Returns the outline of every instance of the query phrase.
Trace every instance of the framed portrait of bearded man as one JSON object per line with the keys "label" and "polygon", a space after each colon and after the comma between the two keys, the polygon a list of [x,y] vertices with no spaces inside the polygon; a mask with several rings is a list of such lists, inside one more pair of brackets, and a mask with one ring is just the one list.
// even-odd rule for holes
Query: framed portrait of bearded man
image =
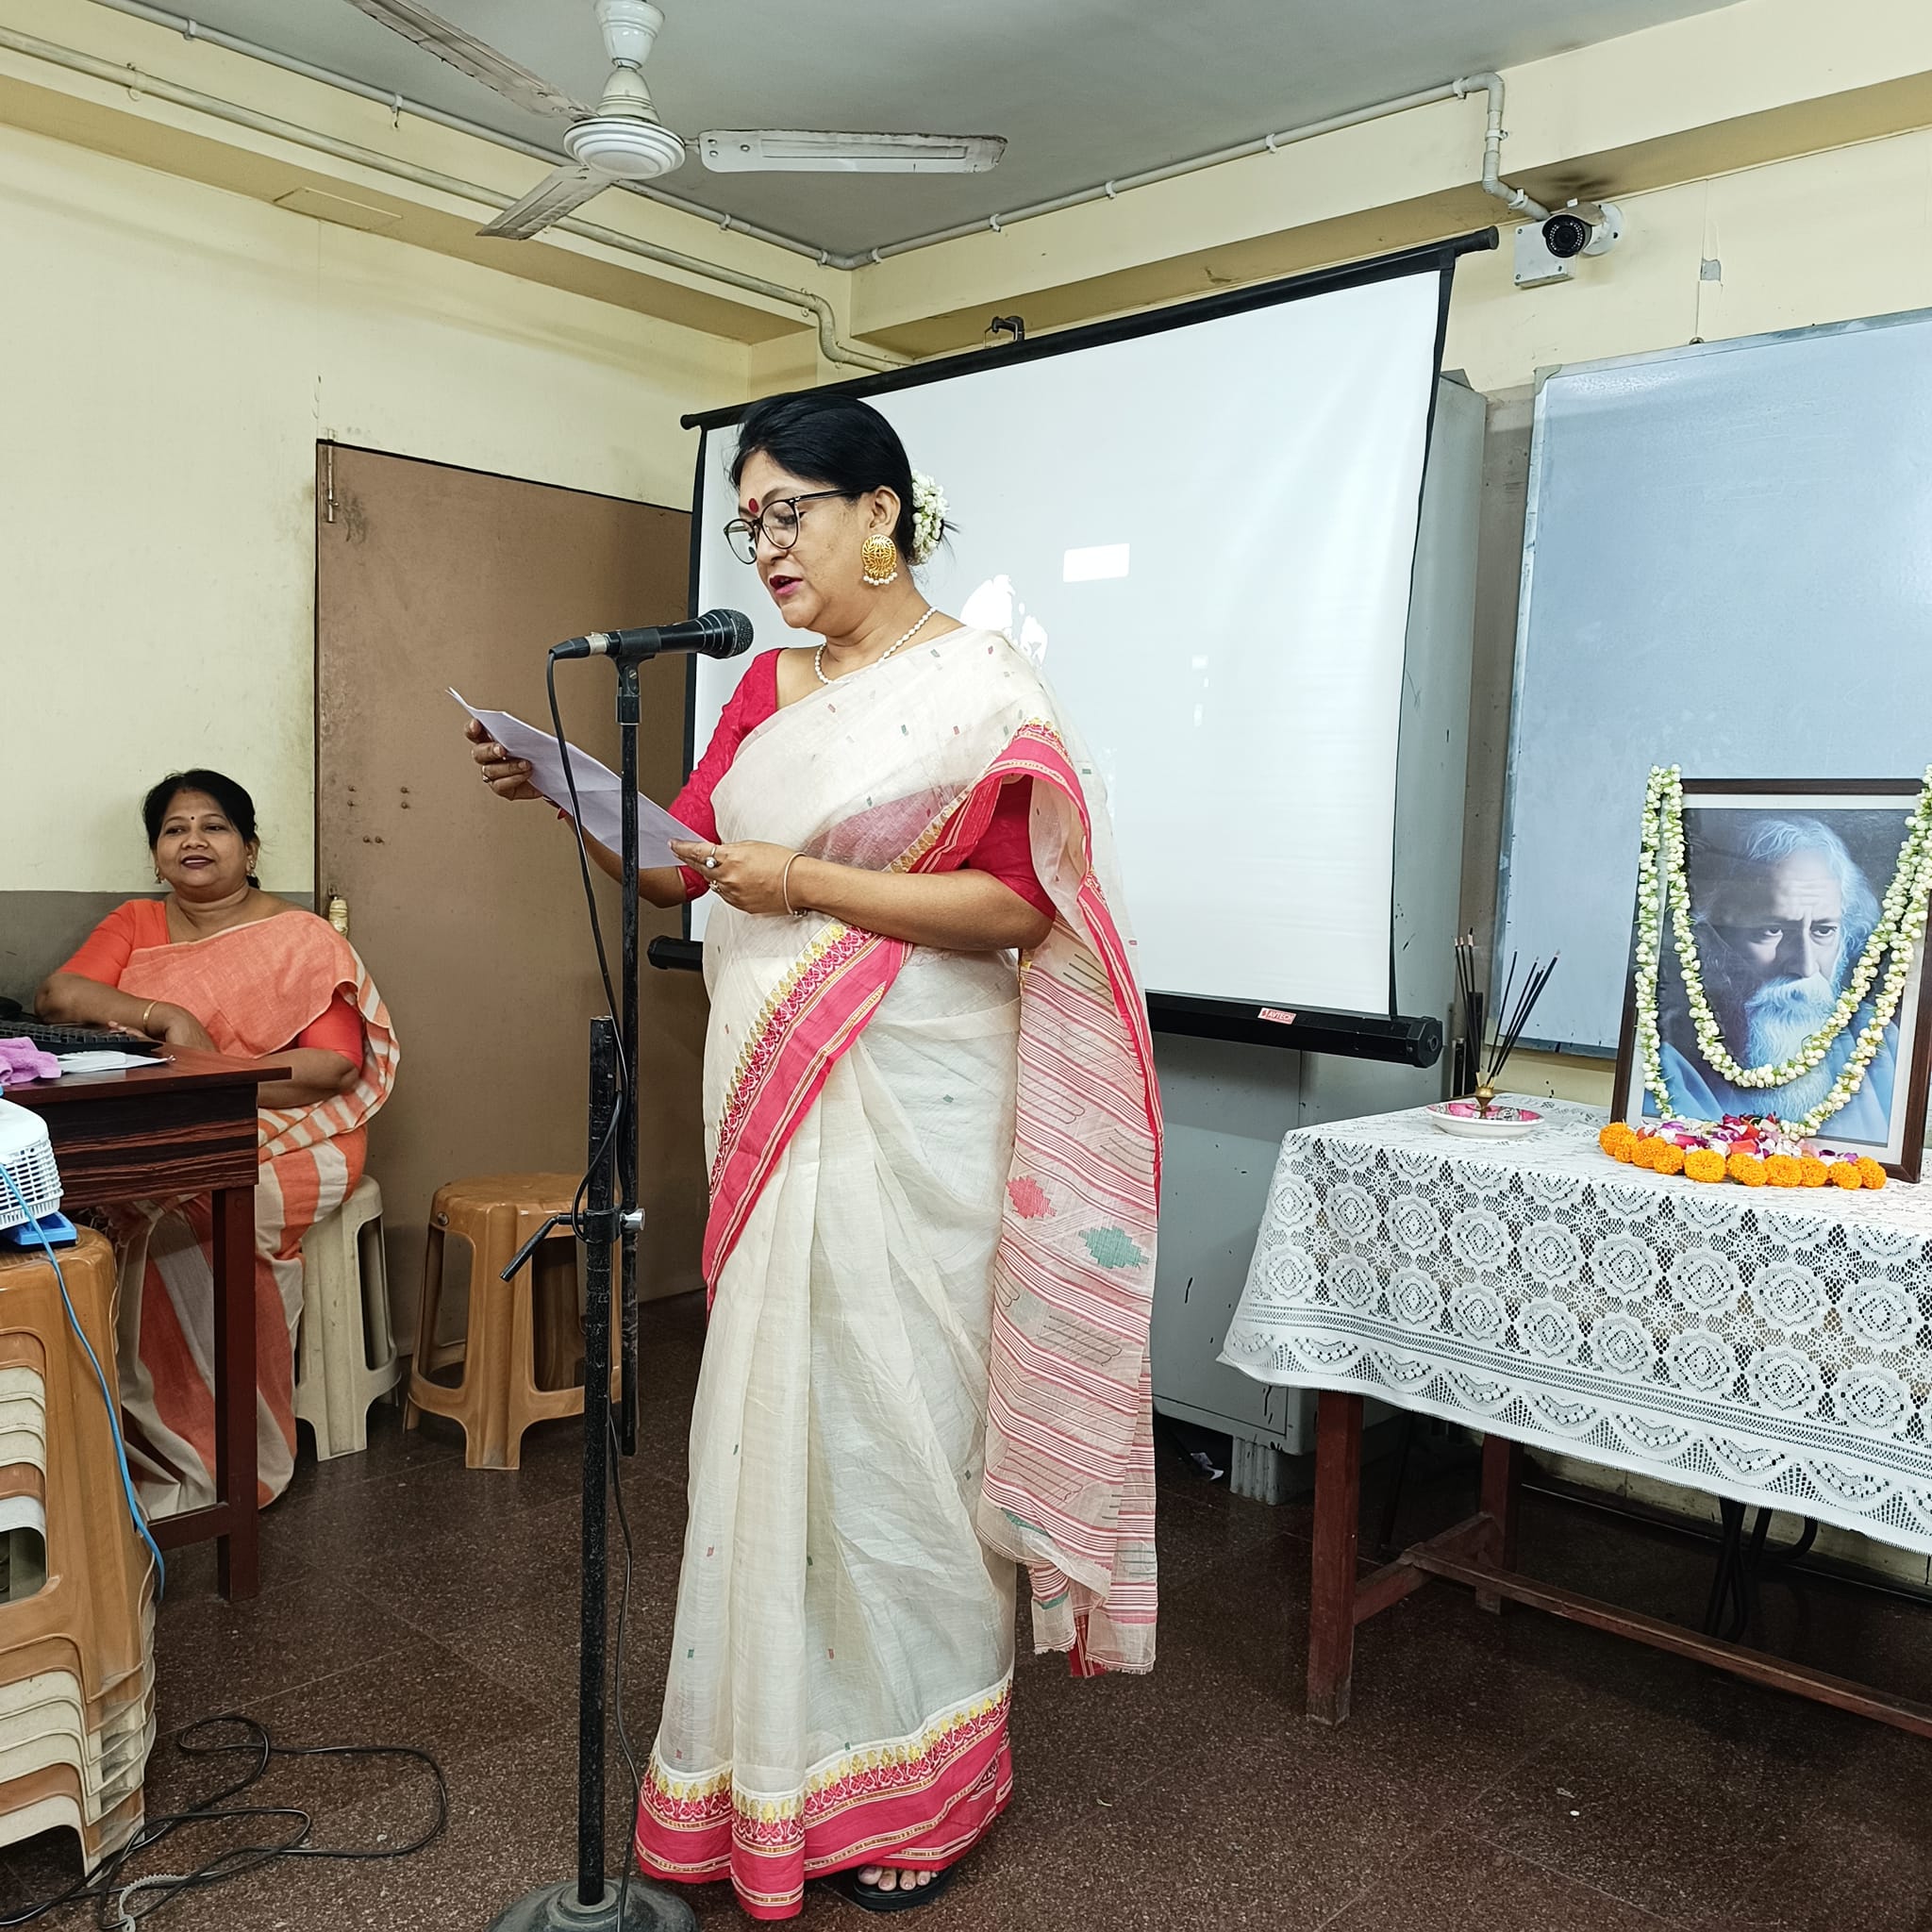
{"label": "framed portrait of bearded man", "polygon": [[1932,1052],[1924,889],[1915,893],[1919,781],[1681,781],[1681,844],[1673,841],[1669,796],[1660,811],[1654,908],[1641,887],[1615,1082],[1621,1117],[1635,1127],[1664,1115],[1691,1122],[1772,1114],[1807,1141],[1877,1159],[1895,1177],[1919,1178]]}

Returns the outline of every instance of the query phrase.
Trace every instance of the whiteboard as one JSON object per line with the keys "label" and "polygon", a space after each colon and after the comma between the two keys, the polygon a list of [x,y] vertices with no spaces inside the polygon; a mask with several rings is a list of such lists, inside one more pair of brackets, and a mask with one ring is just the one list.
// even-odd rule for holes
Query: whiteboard
{"label": "whiteboard", "polygon": [[1563,368],[1543,381],[1535,409],[1499,900],[1497,957],[1563,954],[1532,1024],[1540,1043],[1612,1052],[1621,1027],[1645,775],[1654,764],[1678,763],[1688,778],[1915,778],[1932,760],[1932,310]]}
{"label": "whiteboard", "polygon": [[[1022,360],[991,353],[869,397],[902,434],[914,466],[940,480],[958,533],[922,575],[922,590],[940,609],[1007,631],[1040,666],[1105,778],[1144,985],[1157,992],[1365,1012],[1389,1012],[1396,756],[1413,554],[1447,268],[1433,251],[1403,272]],[[718,533],[738,508],[727,473],[735,435],[721,426],[702,453],[696,580],[700,605],[742,608],[755,621],[758,652],[799,641]],[[694,743],[701,747],[745,662],[698,662]]]}

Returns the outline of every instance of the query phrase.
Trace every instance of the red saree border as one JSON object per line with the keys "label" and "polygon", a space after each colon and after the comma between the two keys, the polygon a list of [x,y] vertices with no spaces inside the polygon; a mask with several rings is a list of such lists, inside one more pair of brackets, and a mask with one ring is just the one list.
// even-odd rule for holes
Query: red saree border
{"label": "red saree border", "polygon": [[755,1919],[774,1921],[796,1916],[807,1880],[876,1862],[903,1869],[941,1869],[969,1850],[1005,1808],[1011,1795],[1010,1680],[930,1720],[913,1738],[858,1747],[812,1770],[799,1792],[774,1799],[741,1791],[728,1768],[695,1780],[669,1775],[653,1754],[640,1794],[635,1840],[639,1865],[648,1876],[672,1882],[702,1884],[728,1877],[743,1908]]}
{"label": "red saree border", "polygon": [[891,986],[908,950],[905,943],[834,923],[820,933],[770,996],[740,1058],[724,1104],[710,1177],[711,1205],[701,1269],[710,1292],[790,1139],[824,1087],[833,1066],[858,1037]]}

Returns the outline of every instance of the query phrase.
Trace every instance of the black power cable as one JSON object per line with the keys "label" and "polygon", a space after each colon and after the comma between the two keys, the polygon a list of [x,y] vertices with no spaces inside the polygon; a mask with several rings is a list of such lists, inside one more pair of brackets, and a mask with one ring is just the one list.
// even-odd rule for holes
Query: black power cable
{"label": "black power cable", "polygon": [[[603,991],[613,1018],[620,1009],[610,973],[594,892],[570,744],[562,725],[555,680],[557,659],[554,654],[546,661],[546,691],[555,738],[558,744],[571,807],[570,821],[579,859],[580,877],[588,910]],[[625,1043],[619,1034],[618,1050],[621,1097],[628,1097],[630,1082]]]}
{"label": "black power cable", "polygon": [[558,745],[570,803],[570,823],[579,861],[579,873],[603,990],[615,1030],[618,1069],[618,1101],[603,1137],[590,1157],[573,1200],[571,1220],[580,1239],[591,1174],[607,1157],[613,1141],[618,1140],[632,1099],[631,1071],[618,1016],[621,1012],[610,972],[594,890],[570,744],[562,724],[555,680],[557,658],[553,653],[546,660],[546,693],[555,740]]}
{"label": "black power cable", "polygon": [[[420,1853],[443,1833],[448,1820],[448,1790],[442,1769],[429,1753],[412,1747],[382,1745],[287,1746],[275,1743],[264,1724],[238,1712],[204,1717],[175,1735],[175,1747],[185,1757],[247,1755],[253,1761],[242,1775],[179,1812],[148,1819],[128,1843],[60,1893],[0,1918],[0,1928],[25,1927],[65,1907],[93,1902],[102,1932],[130,1932],[144,1919],[188,1891],[207,1889],[289,1857],[358,1862],[393,1859]],[[312,1814],[294,1807],[230,1806],[228,1802],[255,1786],[275,1757],[404,1758],[426,1767],[434,1783],[435,1816],[427,1830],[404,1844],[376,1847],[337,1847],[308,1843]],[[240,1819],[288,1821],[291,1831],[272,1843],[233,1845],[191,1870],[130,1877],[127,1868],[137,1859],[188,1828]],[[240,1732],[226,1740],[208,1740],[208,1733],[231,1725]]]}

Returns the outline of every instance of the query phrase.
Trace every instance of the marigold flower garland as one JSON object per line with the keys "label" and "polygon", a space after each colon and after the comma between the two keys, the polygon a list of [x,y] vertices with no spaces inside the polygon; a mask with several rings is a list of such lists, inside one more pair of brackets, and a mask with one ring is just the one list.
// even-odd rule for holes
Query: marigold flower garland
{"label": "marigold flower garland", "polygon": [[1724,1122],[1691,1126],[1674,1123],[1638,1129],[1619,1120],[1608,1123],[1597,1137],[1603,1151],[1618,1161],[1705,1183],[1730,1181],[1742,1185],[1791,1189],[1833,1185],[1846,1190],[1884,1188],[1888,1174],[1874,1158],[1806,1148],[1790,1125],[1773,1116],[1727,1116]]}
{"label": "marigold flower garland", "polygon": [[1765,1089],[1786,1085],[1819,1064],[1855,1018],[1871,991],[1880,958],[1890,954],[1871,1019],[1860,1030],[1852,1052],[1825,1097],[1805,1116],[1778,1124],[1794,1141],[1810,1137],[1857,1094],[1897,1011],[1932,905],[1932,769],[1927,770],[1876,924],[1830,1017],[1793,1054],[1779,1061],[1745,1068],[1727,1050],[1705,991],[1690,900],[1680,768],[1654,767],[1646,790],[1640,870],[1635,981],[1638,1049],[1645,1085],[1666,1122],[1683,1119],[1672,1101],[1663,1070],[1657,1015],[1664,901],[1667,891],[1674,936],[1699,1050],[1710,1067],[1736,1087]]}

